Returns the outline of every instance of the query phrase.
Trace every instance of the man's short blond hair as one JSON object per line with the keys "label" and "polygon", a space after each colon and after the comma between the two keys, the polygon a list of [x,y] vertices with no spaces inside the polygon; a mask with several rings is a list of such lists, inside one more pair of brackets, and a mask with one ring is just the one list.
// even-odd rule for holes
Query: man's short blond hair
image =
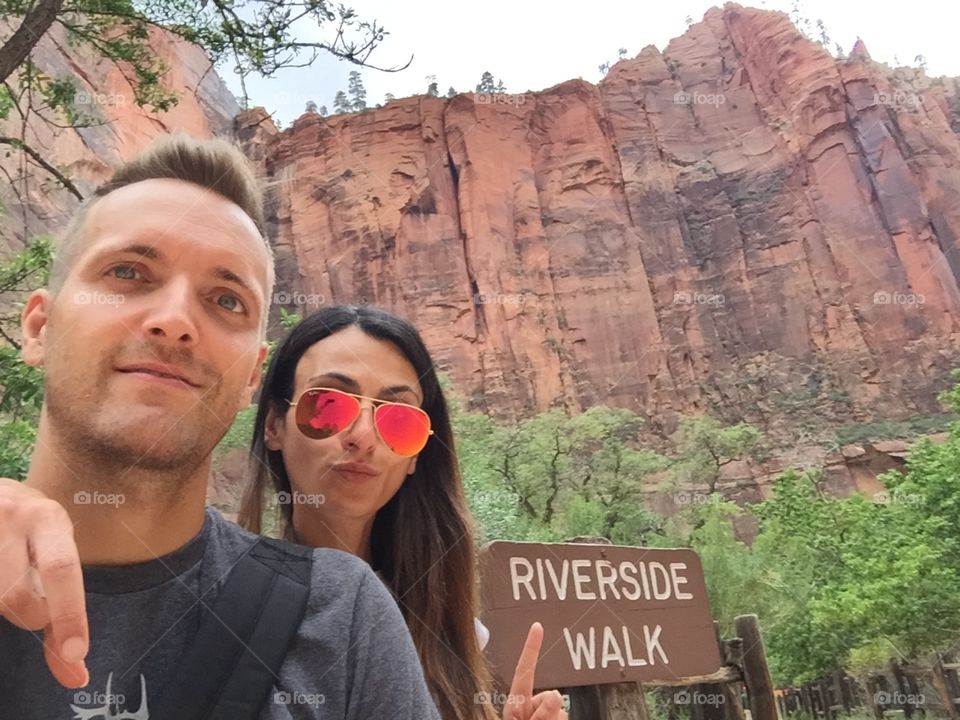
{"label": "man's short blond hair", "polygon": [[153,142],[141,153],[121,166],[112,177],[83,202],[71,220],[58,244],[50,275],[49,288],[54,294],[60,290],[83,245],[84,229],[91,209],[101,199],[115,190],[139,182],[152,179],[173,179],[191,183],[216,193],[240,207],[252,220],[264,241],[268,256],[267,290],[262,327],[265,332],[275,278],[274,260],[272,248],[265,238],[263,190],[248,160],[236,146],[222,139],[197,139],[181,134],[164,136]]}

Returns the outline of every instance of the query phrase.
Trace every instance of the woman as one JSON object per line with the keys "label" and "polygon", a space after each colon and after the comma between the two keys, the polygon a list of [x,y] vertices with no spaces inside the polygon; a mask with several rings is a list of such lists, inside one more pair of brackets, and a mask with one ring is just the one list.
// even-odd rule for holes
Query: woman
{"label": "woman", "polygon": [[[287,540],[314,547],[331,547],[351,552],[367,560],[394,594],[406,620],[423,665],[424,674],[444,720],[496,719],[492,705],[481,701],[492,686],[475,630],[476,591],[475,544],[457,464],[447,407],[429,354],[414,326],[380,309],[336,305],[316,313],[299,322],[276,350],[262,386],[251,451],[252,480],[243,502],[238,522],[248,530],[260,534],[265,510],[275,504],[279,512],[279,531]],[[525,709],[507,707],[506,718],[537,718],[565,718],[556,692],[543,693],[524,703]]]}

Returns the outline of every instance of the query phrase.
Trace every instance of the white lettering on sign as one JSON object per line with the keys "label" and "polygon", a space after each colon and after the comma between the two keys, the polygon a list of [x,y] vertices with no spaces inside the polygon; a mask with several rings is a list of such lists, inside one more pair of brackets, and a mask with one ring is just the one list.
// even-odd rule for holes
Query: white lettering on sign
{"label": "white lettering on sign", "polygon": [[669,567],[658,561],[621,562],[617,565],[605,560],[536,558],[535,563],[524,557],[511,557],[509,562],[513,600],[566,600],[568,596],[581,600],[609,600],[691,600],[694,596],[682,587],[688,585],[687,570],[686,562],[669,563]]}
{"label": "white lettering on sign", "polygon": [[[660,643],[662,628],[659,624],[652,629],[647,625],[642,625],[643,637],[643,649],[646,657],[635,657],[630,630],[625,626],[621,626],[619,635],[611,626],[603,626],[601,630],[600,667],[605,668],[614,664],[622,667],[661,664],[669,664],[668,658]],[[592,626],[585,632],[578,632],[571,634],[570,629],[565,626],[562,630],[574,669],[578,671],[585,667],[590,670],[597,669],[597,628]],[[660,661],[655,660],[655,655],[659,655]]]}
{"label": "white lettering on sign", "polygon": [[[513,597],[515,601],[520,599],[519,587],[522,584],[526,587],[531,599],[537,600],[537,598],[530,583],[533,577],[534,571],[532,564],[526,558],[510,557],[510,567]],[[518,569],[521,565],[525,567],[526,573],[522,576],[518,573]]]}
{"label": "white lettering on sign", "polygon": [[671,563],[670,568],[672,583],[675,590],[677,599],[693,599],[693,594],[685,592],[681,593],[679,590],[679,585],[688,583],[686,577],[679,576],[678,574],[680,570],[686,570],[687,568],[686,563]]}

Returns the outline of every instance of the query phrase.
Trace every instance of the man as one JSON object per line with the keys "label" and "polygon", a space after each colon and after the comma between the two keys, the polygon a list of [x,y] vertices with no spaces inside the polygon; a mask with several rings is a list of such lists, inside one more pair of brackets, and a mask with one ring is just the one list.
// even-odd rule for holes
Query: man
{"label": "man", "polygon": [[[22,313],[23,357],[28,365],[44,368],[45,396],[25,489],[16,502],[0,493],[0,718],[149,718],[152,709],[169,702],[175,677],[232,570],[258,540],[204,506],[212,451],[257,387],[266,353],[265,328],[274,279],[272,252],[264,239],[261,195],[244,157],[226,142],[166,138],[126,165],[79,210],[58,251],[48,288],[31,293]],[[305,609],[259,718],[434,718],[438,715],[426,688],[419,660],[395,601],[363,561],[332,549],[313,551]]]}

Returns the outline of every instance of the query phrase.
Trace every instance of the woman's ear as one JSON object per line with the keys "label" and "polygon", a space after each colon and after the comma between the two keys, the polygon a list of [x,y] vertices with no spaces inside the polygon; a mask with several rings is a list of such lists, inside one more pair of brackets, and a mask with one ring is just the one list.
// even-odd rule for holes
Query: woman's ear
{"label": "woman's ear", "polygon": [[264,425],[264,442],[267,449],[274,451],[281,450],[283,433],[285,429],[285,424],[283,416],[276,412],[275,406],[271,405],[267,414]]}
{"label": "woman's ear", "polygon": [[406,475],[411,475],[415,472],[417,460],[417,456],[413,456],[410,460],[407,471]]}

